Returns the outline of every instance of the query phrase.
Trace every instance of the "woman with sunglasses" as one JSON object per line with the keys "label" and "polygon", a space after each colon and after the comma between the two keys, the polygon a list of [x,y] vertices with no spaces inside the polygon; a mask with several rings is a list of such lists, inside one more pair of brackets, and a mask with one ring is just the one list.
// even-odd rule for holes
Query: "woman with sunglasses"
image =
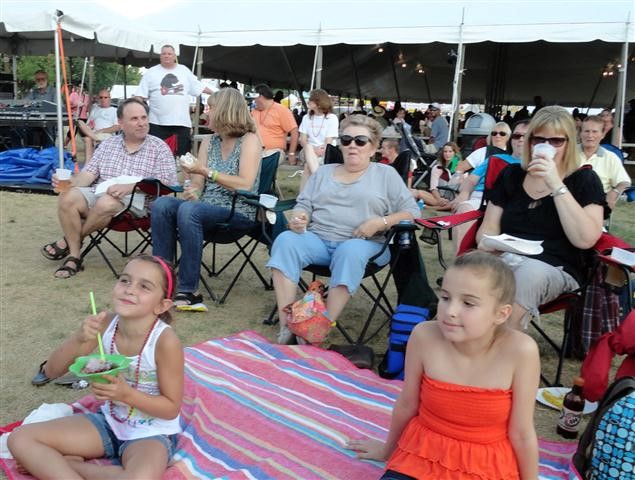
{"label": "woman with sunglasses", "polygon": [[463,161],[460,162],[455,169],[461,172],[466,172],[476,168],[482,164],[488,156],[498,153],[508,153],[508,143],[511,137],[511,128],[506,122],[497,122],[486,139],[487,146],[478,149],[474,151]]}
{"label": "woman with sunglasses", "polygon": [[[271,267],[281,327],[278,343],[290,343],[295,339],[286,325],[284,307],[295,300],[298,282],[303,268],[311,264],[328,265],[332,274],[326,302],[330,320],[336,321],[350,297],[360,285],[368,259],[380,252],[384,239],[384,233],[402,220],[413,220],[419,213],[416,203],[396,170],[390,166],[371,162],[381,139],[381,127],[377,121],[361,115],[353,115],[342,121],[339,140],[344,163],[323,165],[313,174],[300,194],[287,231],[277,237],[272,247],[271,258],[266,266]],[[390,253],[387,249],[374,263],[385,265],[390,260]]]}
{"label": "woman with sunglasses", "polygon": [[[528,126],[521,164],[508,166],[500,174],[493,189],[488,195],[489,201],[483,222],[477,233],[479,247],[487,250],[482,243],[484,235],[497,235],[504,233],[525,239],[542,241],[543,252],[536,255],[520,255],[503,253],[502,258],[514,271],[517,287],[516,297],[510,322],[516,328],[527,326],[530,316],[538,317],[538,307],[563,293],[578,289],[586,254],[599,238],[602,230],[603,210],[606,205],[600,180],[591,168],[581,168],[577,153],[575,123],[567,110],[558,106],[543,107],[533,118]],[[536,147],[548,143],[552,148]]]}

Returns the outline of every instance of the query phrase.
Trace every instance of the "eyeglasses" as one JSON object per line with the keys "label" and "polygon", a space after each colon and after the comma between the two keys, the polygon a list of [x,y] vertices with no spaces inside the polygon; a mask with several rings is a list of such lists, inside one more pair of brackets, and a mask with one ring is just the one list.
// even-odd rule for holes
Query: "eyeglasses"
{"label": "eyeglasses", "polygon": [[562,146],[569,139],[565,137],[549,137],[535,136],[531,136],[530,139],[532,145],[543,143],[548,143],[552,146],[557,148]]}
{"label": "eyeglasses", "polygon": [[507,136],[507,132],[501,131],[494,131],[489,135],[494,136],[499,136],[503,137]]}
{"label": "eyeglasses", "polygon": [[524,134],[519,133],[515,133],[510,137],[514,140],[518,140],[524,137]]}
{"label": "eyeglasses", "polygon": [[100,96],[97,98],[102,99],[107,99],[111,97],[107,96]]}
{"label": "eyeglasses", "polygon": [[357,146],[362,147],[370,142],[370,138],[365,135],[358,135],[354,137],[349,135],[343,135],[339,137],[339,139],[342,146],[348,146],[354,141]]}

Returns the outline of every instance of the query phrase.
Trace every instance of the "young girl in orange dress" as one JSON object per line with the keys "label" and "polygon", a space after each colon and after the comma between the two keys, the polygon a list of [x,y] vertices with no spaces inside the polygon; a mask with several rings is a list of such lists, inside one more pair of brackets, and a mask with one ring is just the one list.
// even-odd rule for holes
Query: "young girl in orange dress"
{"label": "young girl in orange dress", "polygon": [[[105,311],[85,318],[80,329],[51,354],[45,366],[47,376],[53,378],[63,374],[78,356],[89,354],[97,348],[97,332],[102,334],[104,349],[107,353],[124,355],[132,359],[128,369],[118,376],[102,375],[111,383],[92,383],[92,390],[96,398],[105,402],[98,412],[74,416],[21,426],[9,435],[8,446],[21,468],[37,478],[91,479],[106,478],[161,479],[176,445],[176,434],[181,431],[179,415],[183,393],[184,355],[180,341],[169,325],[174,287],[174,272],[162,258],[143,255],[129,261],[113,289],[112,304],[114,315]],[[84,460],[104,457],[113,459],[120,464],[98,465]]]}
{"label": "young girl in orange dress", "polygon": [[418,479],[491,480],[536,479],[538,474],[538,447],[533,418],[535,397],[539,381],[540,365],[537,345],[528,335],[504,326],[512,310],[515,291],[514,277],[510,269],[494,255],[480,252],[472,252],[459,257],[444,277],[439,300],[437,320],[420,323],[412,333],[407,348],[403,389],[395,404],[389,433],[385,442],[370,439],[352,440],[348,445],[361,458],[387,461],[384,480]]}

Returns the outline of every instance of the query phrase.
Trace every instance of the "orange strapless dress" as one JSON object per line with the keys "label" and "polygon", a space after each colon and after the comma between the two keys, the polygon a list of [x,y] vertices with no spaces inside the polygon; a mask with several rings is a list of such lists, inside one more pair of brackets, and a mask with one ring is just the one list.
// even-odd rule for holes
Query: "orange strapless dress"
{"label": "orange strapless dress", "polygon": [[490,389],[458,385],[432,379],[423,375],[421,384],[419,413],[407,425],[398,443],[398,447],[388,461],[386,468],[420,479],[441,480],[508,480],[519,479],[517,461],[507,434],[512,398],[512,390]]}

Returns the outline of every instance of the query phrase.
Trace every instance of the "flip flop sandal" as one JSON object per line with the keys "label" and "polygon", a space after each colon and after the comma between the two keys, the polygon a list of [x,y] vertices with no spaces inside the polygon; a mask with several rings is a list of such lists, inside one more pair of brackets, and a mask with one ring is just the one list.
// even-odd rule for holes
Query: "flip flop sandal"
{"label": "flip flop sandal", "polygon": [[64,375],[53,380],[53,384],[65,386],[70,387],[76,382],[80,380],[80,378],[74,374],[69,372]]}
{"label": "flip flop sandal", "polygon": [[48,362],[44,361],[40,365],[37,373],[33,378],[31,381],[32,385],[37,386],[41,386],[51,381],[52,379],[46,376],[44,372],[44,365]]}
{"label": "flip flop sandal", "polygon": [[[57,261],[65,258],[69,253],[68,242],[66,248],[58,247],[57,240],[45,245],[41,248],[41,252],[44,257],[50,260]],[[48,249],[53,248],[54,253],[51,253]],[[65,237],[64,239],[65,243],[66,241]]]}
{"label": "flip flop sandal", "polygon": [[[62,266],[56,270],[54,276],[59,279],[67,279],[75,275],[80,271],[85,270],[82,264],[82,260],[83,259],[71,256],[68,256],[65,260],[63,266]],[[69,276],[62,277],[64,276],[57,276],[58,272],[67,272]],[[75,266],[68,265],[69,261],[75,264]]]}
{"label": "flip flop sandal", "polygon": [[186,302],[181,305],[191,305],[203,302],[203,298],[202,294],[195,294],[191,292],[181,292],[177,293],[174,299],[174,302]]}

